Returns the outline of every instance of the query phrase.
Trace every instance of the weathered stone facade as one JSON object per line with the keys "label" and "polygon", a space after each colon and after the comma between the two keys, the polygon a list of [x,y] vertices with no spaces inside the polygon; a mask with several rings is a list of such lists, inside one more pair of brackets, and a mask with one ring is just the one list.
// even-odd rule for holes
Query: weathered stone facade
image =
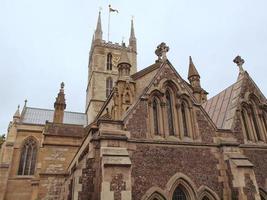
{"label": "weathered stone facade", "polygon": [[134,30],[132,21],[129,45],[106,42],[102,39],[101,17],[100,13],[90,52],[85,113],[65,112],[66,106],[63,82],[52,110],[33,108],[25,105],[21,113],[17,110],[8,129],[7,139],[0,150],[0,200],[38,200],[163,200],[267,200],[267,103],[266,99],[249,75],[243,68],[244,61],[239,55],[234,61],[241,70],[235,83],[214,97],[207,99],[207,93],[201,86],[200,76],[190,56],[189,65],[188,82],[181,77],[167,58],[168,46],[162,42],[155,51],[158,58],[155,63],[138,72],[136,59],[137,51]]}

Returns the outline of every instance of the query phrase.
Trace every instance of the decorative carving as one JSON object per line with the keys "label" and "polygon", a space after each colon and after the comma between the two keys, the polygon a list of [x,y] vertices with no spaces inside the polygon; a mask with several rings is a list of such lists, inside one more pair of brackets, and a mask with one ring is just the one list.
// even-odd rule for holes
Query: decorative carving
{"label": "decorative carving", "polygon": [[244,71],[243,67],[242,67],[245,62],[244,59],[240,58],[242,57],[238,55],[233,61],[235,63],[236,63],[239,68],[240,73],[241,72],[245,72]]}
{"label": "decorative carving", "polygon": [[121,191],[125,191],[126,189],[126,183],[127,182],[123,181],[123,174],[116,174],[113,178],[110,184],[110,191],[114,191],[114,200],[122,200],[121,193]]}
{"label": "decorative carving", "polygon": [[165,44],[167,43],[162,42],[159,46],[158,44],[156,51],[155,49],[155,53],[158,57],[158,61],[163,61],[167,60],[167,58],[166,54],[169,50],[169,47]]}

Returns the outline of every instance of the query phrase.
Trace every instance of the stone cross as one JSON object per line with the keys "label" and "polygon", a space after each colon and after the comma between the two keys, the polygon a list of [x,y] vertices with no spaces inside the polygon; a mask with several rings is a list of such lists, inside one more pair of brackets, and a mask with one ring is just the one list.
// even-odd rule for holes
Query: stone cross
{"label": "stone cross", "polygon": [[121,191],[125,191],[126,189],[126,183],[127,182],[123,181],[123,174],[118,174],[114,176],[110,184],[110,191],[114,191],[114,200],[122,200],[121,193]]}
{"label": "stone cross", "polygon": [[241,73],[244,72],[243,65],[245,63],[244,59],[240,58],[242,57],[238,55],[233,61],[235,63],[236,63],[239,68],[239,72]]}
{"label": "stone cross", "polygon": [[167,43],[162,42],[159,46],[158,44],[156,51],[155,49],[155,53],[158,57],[158,61],[166,61],[167,59],[166,53],[169,51],[169,47],[165,44]]}

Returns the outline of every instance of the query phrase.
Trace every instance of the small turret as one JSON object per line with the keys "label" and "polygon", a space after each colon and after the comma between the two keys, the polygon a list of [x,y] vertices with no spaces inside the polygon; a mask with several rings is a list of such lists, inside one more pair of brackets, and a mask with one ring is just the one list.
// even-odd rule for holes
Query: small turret
{"label": "small turret", "polygon": [[127,53],[126,49],[121,53],[121,58],[117,67],[118,67],[119,76],[115,86],[115,94],[113,95],[113,99],[115,106],[114,110],[115,110],[113,118],[117,120],[121,119],[121,117],[128,109],[132,104],[135,98],[136,92],[136,88],[135,83],[131,78],[130,74],[131,66]]}
{"label": "small turret", "polygon": [[129,41],[129,45],[132,49],[133,51],[137,52],[137,47],[135,34],[134,27],[133,18],[131,21],[131,28]]}
{"label": "small turret", "polygon": [[130,76],[131,65],[128,57],[127,52],[126,50],[123,50],[121,56],[118,66],[117,65],[119,74],[119,79],[128,78],[129,80]]}
{"label": "small turret", "polygon": [[189,62],[188,79],[189,81],[191,86],[192,86],[194,96],[195,96],[199,104],[200,103],[205,103],[203,102],[207,101],[207,95],[208,93],[203,89],[202,89],[200,81],[200,76],[192,60],[192,59],[191,55],[189,58]]}
{"label": "small turret", "polygon": [[19,122],[20,120],[21,115],[20,114],[20,105],[18,105],[17,109],[13,116],[13,122]]}
{"label": "small turret", "polygon": [[94,40],[97,42],[101,42],[102,40],[102,34],[103,36],[101,21],[101,13],[99,10],[98,22],[97,20],[97,25],[94,36]]}
{"label": "small turret", "polygon": [[55,102],[54,105],[54,109],[55,107],[53,122],[56,123],[63,123],[64,113],[65,108],[66,108],[65,98],[64,89],[64,84],[62,81],[61,86],[61,88],[59,92]]}
{"label": "small turret", "polygon": [[189,60],[189,64],[188,79],[193,88],[201,88],[200,83],[200,76],[192,60],[192,58],[190,55]]}

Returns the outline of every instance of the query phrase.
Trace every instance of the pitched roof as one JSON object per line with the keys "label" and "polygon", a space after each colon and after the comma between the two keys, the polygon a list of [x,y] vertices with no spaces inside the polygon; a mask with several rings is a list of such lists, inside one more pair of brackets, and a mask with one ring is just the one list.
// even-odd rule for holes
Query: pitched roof
{"label": "pitched roof", "polygon": [[[44,125],[47,120],[50,122],[54,121],[53,120],[54,110],[44,109],[39,108],[25,107],[22,114],[21,118],[21,122],[23,123],[36,124]],[[63,123],[68,124],[83,125],[87,125],[87,121],[86,114],[82,113],[65,111],[64,114],[64,116]]]}
{"label": "pitched roof", "polygon": [[132,75],[131,76],[133,80],[136,80],[145,75],[156,69],[158,69],[162,64],[161,62],[157,62],[139,71]]}
{"label": "pitched roof", "polygon": [[234,119],[236,108],[237,110],[239,95],[241,93],[242,83],[243,78],[239,78],[236,83],[233,84],[215,96],[210,99],[202,105],[214,123],[216,124],[217,128],[224,129],[231,129],[232,124]]}

